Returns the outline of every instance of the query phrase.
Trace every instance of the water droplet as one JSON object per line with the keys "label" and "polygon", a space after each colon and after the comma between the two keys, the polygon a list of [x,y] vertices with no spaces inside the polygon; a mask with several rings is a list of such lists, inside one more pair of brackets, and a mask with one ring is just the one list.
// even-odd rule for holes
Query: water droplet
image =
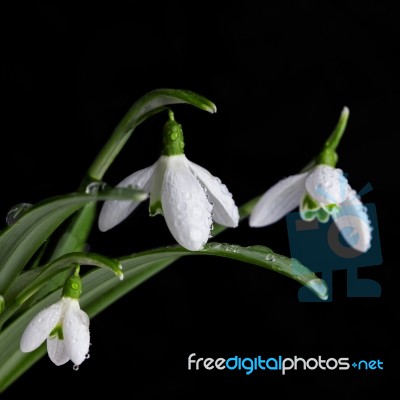
{"label": "water droplet", "polygon": [[89,359],[90,358],[90,354],[88,352],[85,356],[85,359]]}
{"label": "water droplet", "polygon": [[272,261],[272,262],[276,261],[275,257],[271,254],[269,254],[264,258],[268,261]]}
{"label": "water droplet", "polygon": [[214,242],[207,244],[207,248],[208,248],[212,250],[218,250],[223,248],[223,245],[221,243],[217,243]]}
{"label": "water droplet", "polygon": [[187,207],[186,203],[182,202],[180,202],[176,204],[176,209],[181,212],[185,211]]}
{"label": "water droplet", "polygon": [[171,133],[170,136],[171,140],[176,140],[178,137],[178,133],[175,131]]}
{"label": "water droplet", "polygon": [[227,245],[226,250],[226,251],[235,253],[239,253],[239,246],[237,245]]}
{"label": "water droplet", "polygon": [[332,188],[333,184],[331,181],[325,181],[324,184],[325,187],[328,188]]}
{"label": "water droplet", "polygon": [[328,298],[328,289],[326,283],[322,280],[318,278],[317,278],[310,280],[307,284],[307,286],[317,294],[319,298],[323,300],[327,300]]}
{"label": "water droplet", "polygon": [[220,178],[218,177],[214,177],[217,183],[221,184],[222,182]]}
{"label": "water droplet", "polygon": [[104,182],[99,181],[97,182],[92,182],[88,184],[85,190],[85,193],[88,194],[95,194],[99,192],[99,190],[103,190],[106,188],[107,184]]}
{"label": "water droplet", "polygon": [[229,194],[229,191],[226,185],[222,184],[221,187],[221,192],[225,195]]}
{"label": "water droplet", "polygon": [[179,146],[182,150],[184,147],[185,146],[183,141],[180,141]]}
{"label": "water droplet", "polygon": [[73,289],[77,290],[79,287],[78,283],[72,283],[72,285],[71,285]]}
{"label": "water droplet", "polygon": [[78,371],[79,369],[79,365],[74,365],[73,368],[74,371]]}
{"label": "water droplet", "polygon": [[26,203],[19,203],[11,208],[8,212],[6,218],[6,222],[8,226],[12,225],[18,221],[32,206],[32,204]]}

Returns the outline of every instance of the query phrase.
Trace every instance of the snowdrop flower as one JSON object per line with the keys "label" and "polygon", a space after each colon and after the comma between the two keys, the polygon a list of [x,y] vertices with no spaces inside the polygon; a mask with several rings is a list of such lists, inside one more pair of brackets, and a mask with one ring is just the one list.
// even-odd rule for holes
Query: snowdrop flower
{"label": "snowdrop flower", "polygon": [[316,218],[321,222],[326,222],[332,217],[342,235],[349,245],[358,251],[365,252],[370,248],[371,236],[371,225],[365,208],[354,190],[350,187],[346,178],[341,170],[328,165],[321,164],[314,167],[310,171],[287,177],[270,188],[260,199],[252,211],[249,222],[251,227],[261,227],[269,225],[279,220],[288,213],[299,206],[301,217],[305,220],[312,220]]}
{"label": "snowdrop flower", "polygon": [[[221,181],[204,168],[188,160],[183,152],[184,146],[182,127],[174,119],[173,113],[169,111],[169,119],[164,128],[163,140],[164,144],[162,153],[158,160],[151,166],[133,173],[119,183],[116,187],[126,187],[130,186],[144,191],[150,194],[150,215],[162,214],[172,235],[179,244],[189,250],[201,250],[210,236],[213,221],[228,227],[237,227],[239,220],[239,213],[231,194]],[[99,216],[98,226],[101,231],[107,231],[121,222],[136,208],[139,203],[132,201],[105,201]]]}
{"label": "snowdrop flower", "polygon": [[71,360],[75,366],[79,366],[84,360],[89,350],[90,341],[89,326],[89,319],[86,313],[80,309],[79,298],[81,291],[81,283],[79,274],[75,273],[66,282],[61,300],[39,312],[31,321],[26,328],[22,335],[20,343],[20,348],[22,352],[30,352],[36,349],[47,339],[47,352],[52,362],[58,366],[62,365]]}

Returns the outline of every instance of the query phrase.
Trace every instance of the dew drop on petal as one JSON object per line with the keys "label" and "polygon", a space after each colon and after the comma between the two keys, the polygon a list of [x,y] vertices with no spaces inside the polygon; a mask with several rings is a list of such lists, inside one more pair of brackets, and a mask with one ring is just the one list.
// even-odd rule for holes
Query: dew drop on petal
{"label": "dew drop on petal", "polygon": [[183,202],[178,202],[180,203],[176,204],[176,208],[178,211],[182,211],[182,213],[185,209],[186,211],[187,205],[187,204]]}
{"label": "dew drop on petal", "polygon": [[18,221],[32,206],[32,204],[28,203],[19,203],[11,208],[8,212],[6,218],[6,222],[8,226],[12,225]]}
{"label": "dew drop on petal", "polygon": [[197,218],[201,217],[201,216],[203,213],[203,211],[201,207],[197,206],[196,206],[192,209],[192,213],[193,217]]}
{"label": "dew drop on petal", "polygon": [[228,194],[229,192],[229,191],[226,185],[222,184],[221,186],[221,190],[224,195]]}
{"label": "dew drop on petal", "polygon": [[88,352],[85,356],[85,359],[89,359],[90,358],[90,354]]}
{"label": "dew drop on petal", "polygon": [[73,368],[74,371],[78,371],[79,369],[79,365],[74,365]]}

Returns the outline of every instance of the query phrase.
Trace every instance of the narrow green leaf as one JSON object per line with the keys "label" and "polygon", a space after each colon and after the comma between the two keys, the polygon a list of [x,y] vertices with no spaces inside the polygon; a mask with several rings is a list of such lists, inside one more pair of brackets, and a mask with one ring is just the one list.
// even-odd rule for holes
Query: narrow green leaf
{"label": "narrow green leaf", "polygon": [[162,260],[166,257],[175,257],[195,255],[209,255],[229,258],[263,267],[277,272],[295,280],[307,287],[323,300],[328,298],[328,289],[324,281],[318,278],[313,272],[303,265],[296,259],[290,258],[276,253],[267,247],[258,245],[254,246],[244,247],[235,244],[215,243],[208,243],[203,250],[197,251],[190,251],[178,246],[152,250],[127,257],[121,258],[121,265],[133,266],[137,263],[157,261]]}
{"label": "narrow green leaf", "polygon": [[94,221],[96,216],[97,206],[97,202],[90,202],[83,207],[75,214],[70,222],[68,227],[64,232],[57,244],[51,256],[51,261],[67,253],[84,251],[84,249]]}
{"label": "narrow green leaf", "polygon": [[[140,260],[133,260],[125,265],[128,269],[126,270],[124,280],[120,281],[114,278],[109,280],[110,273],[104,269],[97,269],[89,273],[82,278],[83,293],[80,302],[81,308],[85,310],[91,318],[116,300],[164,268],[175,260],[175,258],[166,257],[162,261],[140,264]],[[54,303],[60,299],[61,295],[61,289],[59,289],[26,310],[26,312],[10,324],[5,330],[0,333],[0,394],[22,374],[46,353],[46,346],[45,344],[35,351],[31,353],[22,353],[19,348],[19,339],[28,323],[36,314],[49,305]]]}
{"label": "narrow green leaf", "polygon": [[[20,275],[14,282],[7,293],[6,299],[7,305],[15,303],[19,306],[29,299],[30,297],[46,284],[50,283],[52,278],[62,272],[69,270],[73,270],[76,266],[76,264],[93,266],[107,269],[122,281],[123,275],[122,266],[118,260],[94,253],[81,253],[80,252],[67,254],[57,259],[43,267],[28,271]],[[0,315],[0,329],[4,322]]]}
{"label": "narrow green leaf", "polygon": [[[262,246],[243,247],[236,245],[217,243],[210,243],[202,251],[192,252],[178,246],[158,249],[131,255],[120,260],[124,269],[125,281],[119,282],[103,269],[96,269],[82,278],[83,292],[80,302],[83,309],[92,317],[134,288],[182,256],[204,255],[225,257],[261,266],[283,274],[305,285],[322,299],[327,299],[327,287],[325,283],[298,261],[275,253],[269,248]],[[0,377],[5,377],[4,382],[0,382],[0,392],[4,389],[44,354],[44,348],[31,355],[21,353],[14,337],[20,337],[24,328],[34,316],[42,309],[58,300],[61,295],[61,289],[43,299],[30,308],[0,334]]]}
{"label": "narrow green leaf", "polygon": [[[83,294],[80,301],[82,307],[91,318],[131,290],[165,268],[184,255],[194,255],[201,252],[190,252],[178,246],[135,254],[121,259],[124,270],[124,281],[120,282],[111,276],[103,269],[96,269],[82,278]],[[0,394],[41,357],[45,354],[46,350],[44,345],[32,353],[22,353],[19,349],[19,338],[29,322],[40,310],[57,301],[61,295],[61,288],[42,299],[27,310],[0,333]],[[309,271],[296,261],[292,262],[292,267],[283,257],[282,262],[282,273],[288,272],[303,278],[295,280],[307,282],[310,289],[319,294],[323,299],[326,286],[325,282],[319,279],[315,280],[312,271],[308,276]],[[266,257],[271,257],[270,249],[256,247],[251,250],[243,248],[244,252],[239,257],[249,258],[247,251],[253,252],[253,263],[258,265],[262,262],[264,267],[268,268]],[[215,255],[211,253],[219,250],[221,256],[232,258],[238,257],[238,253],[231,250],[238,250],[240,247],[225,247],[233,245],[220,244],[226,248],[216,248],[219,244],[209,244],[202,252],[206,255]],[[244,204],[239,210],[241,220],[249,216],[258,198]],[[214,236],[224,231],[226,227],[216,226],[214,230]],[[275,261],[269,260],[271,266]],[[276,268],[280,265],[278,261]]]}
{"label": "narrow green leaf", "polygon": [[32,207],[18,220],[12,225],[2,232],[0,236],[0,294],[4,295],[9,286],[18,275],[37,250],[49,237],[60,224],[84,205],[94,201],[111,199],[124,200],[133,200],[140,201],[145,199],[148,195],[143,192],[131,189],[123,189],[119,188],[96,194],[74,193],[45,200]]}

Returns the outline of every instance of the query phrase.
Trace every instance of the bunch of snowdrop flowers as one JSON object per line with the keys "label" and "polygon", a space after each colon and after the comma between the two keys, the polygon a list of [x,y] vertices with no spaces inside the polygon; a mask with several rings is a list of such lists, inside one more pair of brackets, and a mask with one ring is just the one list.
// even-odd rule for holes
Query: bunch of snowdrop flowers
{"label": "bunch of snowdrop flowers", "polygon": [[[107,231],[126,219],[144,199],[149,198],[149,212],[151,216],[162,215],[173,237],[182,248],[175,250],[167,249],[158,251],[157,263],[164,251],[169,261],[171,251],[181,251],[173,255],[208,251],[212,254],[232,257],[232,249],[221,244],[206,246],[215,226],[236,228],[243,217],[249,216],[250,227],[263,227],[275,223],[298,206],[302,217],[306,221],[317,219],[321,222],[326,222],[332,217],[350,246],[361,252],[366,252],[371,246],[371,228],[366,209],[340,169],[336,168],[337,158],[336,149],[344,132],[349,114],[348,108],[344,108],[336,128],[326,142],[321,152],[307,169],[298,174],[285,178],[270,188],[256,201],[251,202],[252,206],[239,211],[227,187],[206,169],[189,160],[184,153],[184,139],[182,127],[175,119],[173,112],[168,108],[168,118],[163,131],[163,145],[160,157],[155,163],[128,176],[119,183],[111,196],[107,195],[98,219],[98,226],[101,231]],[[55,365],[62,365],[71,360],[76,369],[88,356],[90,342],[89,317],[81,308],[79,302],[82,291],[79,262],[74,261],[72,274],[64,282],[61,299],[39,311],[26,326],[20,340],[20,350],[25,353],[36,349],[47,340],[47,353]],[[130,116],[123,121],[123,129],[117,128],[114,138],[88,172],[94,182],[99,181],[113,159],[127,139],[136,125],[154,112],[164,110],[163,105],[173,102],[190,102],[207,111],[214,112],[216,107],[193,93],[165,90],[157,98],[149,97],[141,109],[133,107]],[[236,244],[234,253],[246,252],[246,260],[286,274],[306,285],[322,299],[327,299],[326,285],[304,266],[285,257],[272,257],[270,249],[259,246],[242,248]],[[122,279],[122,263],[92,255],[91,265],[111,267],[118,277]],[[70,253],[45,266],[43,274],[55,274],[56,263],[71,266],[70,260],[82,258],[80,254]],[[43,283],[44,279],[39,279],[39,283],[28,286],[18,298],[24,301],[32,296]],[[125,265],[137,264],[140,256],[134,255],[130,260],[125,259]],[[122,190],[134,191],[136,196],[127,198]],[[93,209],[85,208],[84,212],[94,213]],[[93,282],[91,291],[99,290]],[[148,257],[145,262],[150,265]]]}

